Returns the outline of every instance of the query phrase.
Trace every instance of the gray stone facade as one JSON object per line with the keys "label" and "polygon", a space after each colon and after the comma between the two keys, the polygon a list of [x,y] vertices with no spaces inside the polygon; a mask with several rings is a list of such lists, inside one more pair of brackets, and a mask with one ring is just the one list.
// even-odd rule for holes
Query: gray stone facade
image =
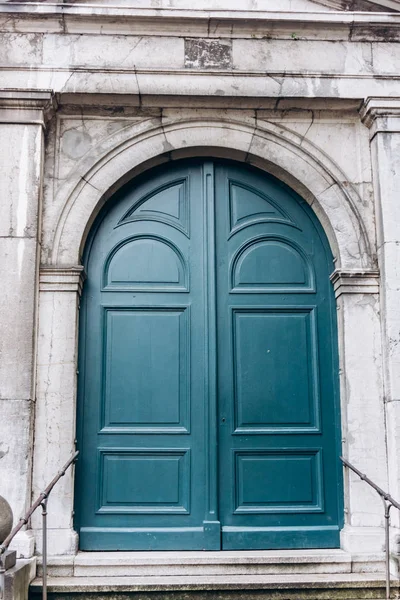
{"label": "gray stone facade", "polygon": [[[105,202],[124,182],[155,165],[185,157],[208,155],[231,158],[258,166],[290,185],[311,205],[327,233],[336,262],[332,279],[336,293],[339,325],[343,454],[383,488],[400,500],[400,1],[222,0],[190,2],[144,1],[91,4],[85,1],[66,4],[0,2],[0,265],[2,291],[0,303],[0,490],[18,518],[71,454],[75,445],[78,312],[83,279],[81,254],[90,225]],[[382,553],[383,513],[380,499],[355,477],[345,475],[345,526],[342,532],[342,548],[351,553]],[[49,552],[54,555],[74,555],[79,544],[73,528],[73,472],[69,472],[53,492],[49,514]],[[14,545],[22,557],[33,556],[35,539],[40,542],[40,519],[34,516],[31,528],[18,535]],[[392,512],[392,539],[398,535],[399,518]]]}

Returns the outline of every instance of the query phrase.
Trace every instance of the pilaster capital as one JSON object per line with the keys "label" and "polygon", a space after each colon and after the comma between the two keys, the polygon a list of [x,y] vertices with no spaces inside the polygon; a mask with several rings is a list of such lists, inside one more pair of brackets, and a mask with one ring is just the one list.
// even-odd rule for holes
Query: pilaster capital
{"label": "pilaster capital", "polygon": [[40,292],[75,292],[80,296],[82,291],[83,283],[86,277],[84,267],[80,265],[76,265],[68,267],[52,266],[42,266],[40,267],[39,280],[39,288]]}
{"label": "pilaster capital", "polygon": [[336,299],[343,294],[375,294],[379,293],[379,271],[375,270],[356,271],[348,270],[343,270],[337,269],[332,274],[330,278],[334,288]]}
{"label": "pilaster capital", "polygon": [[370,134],[371,138],[380,132],[393,133],[400,132],[400,97],[368,97],[360,109],[360,114],[362,122],[370,129]]}
{"label": "pilaster capital", "polygon": [[24,90],[0,89],[0,124],[37,124],[45,127],[48,121],[54,113],[57,107],[55,96],[51,90]]}

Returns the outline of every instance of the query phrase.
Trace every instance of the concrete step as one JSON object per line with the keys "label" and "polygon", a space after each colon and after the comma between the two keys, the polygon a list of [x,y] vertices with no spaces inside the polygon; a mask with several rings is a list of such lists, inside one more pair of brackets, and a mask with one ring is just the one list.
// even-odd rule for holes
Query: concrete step
{"label": "concrete step", "polygon": [[[376,600],[385,598],[385,579],[383,573],[338,573],[332,575],[320,574],[246,575],[180,576],[120,577],[97,576],[93,577],[52,577],[48,579],[48,591],[49,599],[60,600],[125,600],[136,598],[142,600],[242,600],[246,599],[257,600],[269,599],[282,600]],[[30,600],[38,600],[42,591],[42,579],[35,579],[30,586]],[[393,583],[391,598],[399,598],[398,580]]]}
{"label": "concrete step", "polygon": [[[367,554],[355,556],[338,549],[336,550],[285,550],[277,551],[171,552],[81,552],[74,556],[50,557],[48,563],[48,572],[50,576],[99,577],[201,576],[242,575],[324,574],[363,572],[384,572],[384,556]],[[39,566],[39,576],[41,571]]]}

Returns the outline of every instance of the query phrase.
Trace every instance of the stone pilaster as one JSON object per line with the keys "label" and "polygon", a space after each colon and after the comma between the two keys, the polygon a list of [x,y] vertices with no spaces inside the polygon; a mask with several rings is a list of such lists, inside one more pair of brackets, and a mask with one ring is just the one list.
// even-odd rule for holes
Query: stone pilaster
{"label": "stone pilaster", "polygon": [[[381,339],[379,309],[379,272],[372,270],[361,271],[343,270],[336,270],[331,277],[337,301],[338,314],[342,429],[343,433],[342,446],[343,455],[383,487],[387,487],[386,468],[385,420],[382,388],[381,349]],[[350,472],[345,472],[345,526],[341,534],[342,548],[353,553],[368,552],[381,552],[383,543],[382,514],[381,501],[375,492]]]}
{"label": "stone pilaster", "polygon": [[[0,494],[6,498],[12,507],[16,522],[31,504],[32,443],[35,394],[35,374],[38,262],[40,244],[44,131],[47,118],[54,108],[53,97],[49,91],[24,91],[0,90],[0,276],[2,292],[0,299],[0,422],[4,424],[0,441]],[[28,531],[22,531],[15,539],[14,546],[21,556],[30,556],[33,551],[33,539]]]}
{"label": "stone pilaster", "polygon": [[[75,450],[76,396],[77,378],[78,318],[79,299],[84,279],[83,267],[78,265],[69,267],[45,266],[40,267],[39,294],[39,310],[37,364],[37,390],[33,482],[33,488],[35,495],[48,483]],[[66,474],[53,489],[48,506],[48,552],[53,555],[72,554],[77,551],[77,536],[73,529],[73,470],[69,469]],[[41,527],[40,514],[32,517],[32,525],[40,549],[41,542]]]}
{"label": "stone pilaster", "polygon": [[[395,498],[400,499],[400,328],[400,97],[396,98],[368,98],[362,109],[361,114],[364,123],[370,130],[370,138],[373,173],[377,230],[378,259],[381,276],[381,320],[383,343],[384,383],[387,435],[389,491]],[[398,524],[398,515],[393,510],[392,521]]]}

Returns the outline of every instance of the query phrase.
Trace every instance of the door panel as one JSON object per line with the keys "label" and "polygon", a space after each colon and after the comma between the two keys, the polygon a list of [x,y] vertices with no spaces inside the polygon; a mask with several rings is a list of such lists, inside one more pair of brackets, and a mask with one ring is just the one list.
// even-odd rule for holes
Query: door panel
{"label": "door panel", "polygon": [[80,456],[76,484],[77,520],[81,550],[148,550],[337,547],[341,522],[341,490],[338,435],[339,425],[334,301],[329,276],[334,267],[323,230],[308,206],[284,185],[254,169],[223,162],[189,161],[161,167],[131,182],[111,199],[95,224],[84,255],[88,277],[82,297],[78,427]]}
{"label": "door panel", "polygon": [[99,448],[100,502],[98,513],[151,514],[170,514],[179,513],[188,514],[190,507],[190,450],[165,450],[161,449],[145,450],[139,448],[119,449]]}
{"label": "door panel", "polygon": [[233,402],[235,409],[234,433],[278,433],[284,430],[290,431],[294,428],[298,431],[313,430],[318,426],[317,367],[315,363],[315,328],[314,309],[293,308],[283,310],[260,308],[233,308],[232,313],[234,392]]}
{"label": "door panel", "polygon": [[[206,358],[205,298],[207,277],[204,264],[205,224],[203,167],[197,164],[156,171],[151,178],[142,178],[122,190],[99,219],[87,251],[85,261],[88,277],[83,302],[80,397],[81,451],[77,482],[78,513],[81,549],[202,549],[215,536],[204,523],[207,513],[207,498],[196,490],[206,481],[206,450],[205,399],[209,391],[205,376],[208,365]],[[219,529],[216,540],[219,547]]]}
{"label": "door panel", "polygon": [[190,390],[189,314],[187,308],[151,308],[129,309],[106,309],[104,328],[105,332],[105,367],[104,422],[103,431],[107,428],[128,428],[139,433],[144,429],[155,432],[189,432]]}
{"label": "door panel", "polygon": [[[235,451],[235,481],[234,485],[236,493],[234,514],[259,514],[301,512],[321,512],[323,508],[322,488],[321,455],[320,449],[307,450],[302,448],[296,449],[262,450]],[[268,482],[268,485],[260,485],[260,482]]]}
{"label": "door panel", "polygon": [[239,170],[228,165],[217,165],[216,172],[217,307],[219,434],[219,491],[223,549],[323,547],[336,547],[339,543],[338,489],[339,485],[336,395],[337,368],[333,341],[334,305],[329,276],[332,266],[329,260],[329,250],[320,235],[319,226],[307,206],[276,181],[249,170]]}

